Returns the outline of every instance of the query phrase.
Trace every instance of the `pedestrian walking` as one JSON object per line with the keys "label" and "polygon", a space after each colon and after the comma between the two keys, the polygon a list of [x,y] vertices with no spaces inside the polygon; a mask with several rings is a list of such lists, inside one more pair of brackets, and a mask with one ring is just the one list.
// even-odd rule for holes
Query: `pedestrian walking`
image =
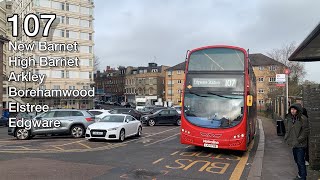
{"label": "pedestrian walking", "polygon": [[294,159],[298,167],[298,176],[294,179],[297,179],[306,180],[307,174],[305,159],[307,145],[307,141],[309,134],[309,126],[308,119],[301,113],[303,113],[303,109],[301,105],[302,104],[297,103],[290,106],[288,115],[286,117],[285,124],[286,130],[285,139],[288,145],[292,148],[293,154]]}

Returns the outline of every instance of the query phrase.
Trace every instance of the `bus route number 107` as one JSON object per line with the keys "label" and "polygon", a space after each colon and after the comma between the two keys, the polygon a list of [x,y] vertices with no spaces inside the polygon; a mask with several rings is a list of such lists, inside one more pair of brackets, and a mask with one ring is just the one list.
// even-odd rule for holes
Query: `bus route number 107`
{"label": "bus route number 107", "polygon": [[225,87],[236,87],[236,79],[226,79],[225,82]]}

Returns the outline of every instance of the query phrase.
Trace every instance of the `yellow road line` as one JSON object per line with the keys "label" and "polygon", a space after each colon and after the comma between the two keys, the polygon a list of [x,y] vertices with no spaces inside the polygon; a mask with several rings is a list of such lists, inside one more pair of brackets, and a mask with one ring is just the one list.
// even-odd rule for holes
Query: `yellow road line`
{"label": "yellow road line", "polygon": [[252,141],[249,146],[247,151],[245,153],[241,158],[231,175],[229,180],[238,180],[240,179],[245,167],[249,157],[249,155],[252,149],[254,142],[255,141]]}
{"label": "yellow road line", "polygon": [[161,158],[157,160],[152,163],[152,164],[156,164],[164,159],[165,158]]}
{"label": "yellow road line", "polygon": [[88,149],[93,149],[91,147],[87,145],[80,142],[77,143],[87,148]]}
{"label": "yellow road line", "polygon": [[177,133],[171,136],[169,136],[163,139],[161,139],[157,141],[144,145],[145,146],[147,146],[158,143],[159,142],[161,142],[174,137],[180,134],[180,133],[181,132]]}
{"label": "yellow road line", "polygon": [[76,141],[68,143],[56,145],[53,146],[64,146],[77,143],[85,141],[86,140],[78,140],[80,141]]}

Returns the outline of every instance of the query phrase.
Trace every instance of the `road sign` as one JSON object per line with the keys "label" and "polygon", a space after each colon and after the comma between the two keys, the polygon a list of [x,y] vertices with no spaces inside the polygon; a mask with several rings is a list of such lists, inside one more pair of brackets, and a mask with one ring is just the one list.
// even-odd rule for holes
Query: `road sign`
{"label": "road sign", "polygon": [[291,70],[290,72],[290,69],[285,69],[285,74],[290,74]]}
{"label": "road sign", "polygon": [[281,82],[283,83],[277,83],[276,86],[279,87],[285,87],[285,82]]}
{"label": "road sign", "polygon": [[276,74],[276,82],[279,83],[286,82],[286,74]]}

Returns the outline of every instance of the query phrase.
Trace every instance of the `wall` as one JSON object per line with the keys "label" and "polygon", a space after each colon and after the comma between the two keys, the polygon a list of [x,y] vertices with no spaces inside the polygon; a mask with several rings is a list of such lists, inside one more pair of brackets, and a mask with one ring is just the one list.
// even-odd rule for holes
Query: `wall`
{"label": "wall", "polygon": [[309,118],[311,131],[310,132],[309,146],[310,158],[310,165],[312,169],[315,169],[320,170],[320,117],[320,84],[316,85],[312,85],[304,86],[303,91],[303,102],[304,106],[307,110]]}

